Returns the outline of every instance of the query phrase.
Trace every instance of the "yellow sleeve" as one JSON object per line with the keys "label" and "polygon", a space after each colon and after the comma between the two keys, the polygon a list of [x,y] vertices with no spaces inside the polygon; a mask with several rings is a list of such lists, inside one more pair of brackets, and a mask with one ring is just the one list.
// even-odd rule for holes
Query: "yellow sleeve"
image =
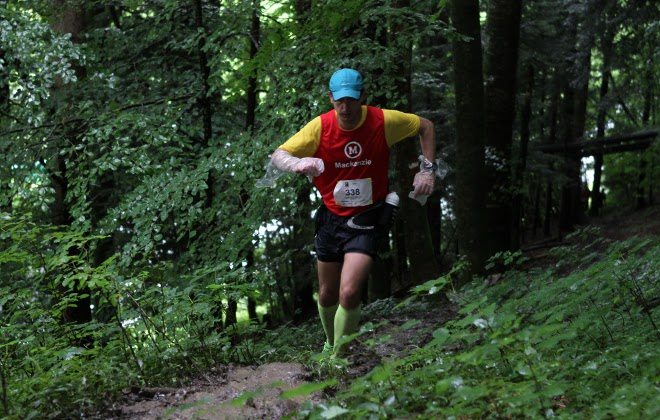
{"label": "yellow sleeve", "polygon": [[415,136],[419,133],[420,125],[420,119],[417,115],[393,110],[383,110],[384,116],[384,125],[385,135],[387,143],[390,147],[396,143],[406,138]]}
{"label": "yellow sleeve", "polygon": [[279,148],[284,150],[299,158],[308,157],[312,157],[315,153],[320,143],[321,131],[321,117],[319,116],[311,121],[279,147]]}

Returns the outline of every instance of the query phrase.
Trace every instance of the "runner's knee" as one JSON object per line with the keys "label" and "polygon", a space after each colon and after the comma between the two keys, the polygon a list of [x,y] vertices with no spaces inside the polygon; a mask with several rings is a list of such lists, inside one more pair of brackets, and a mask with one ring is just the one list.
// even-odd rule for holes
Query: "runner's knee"
{"label": "runner's knee", "polygon": [[359,285],[351,284],[342,285],[340,292],[339,297],[339,301],[342,306],[347,309],[353,309],[359,305],[361,301],[361,289]]}

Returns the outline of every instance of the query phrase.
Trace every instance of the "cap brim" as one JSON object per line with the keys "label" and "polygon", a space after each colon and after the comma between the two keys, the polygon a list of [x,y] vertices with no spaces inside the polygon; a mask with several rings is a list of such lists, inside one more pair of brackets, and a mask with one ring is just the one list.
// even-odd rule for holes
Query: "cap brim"
{"label": "cap brim", "polygon": [[334,101],[335,100],[339,100],[348,97],[358,100],[360,99],[360,91],[349,89],[340,89],[342,90],[334,91],[332,93]]}

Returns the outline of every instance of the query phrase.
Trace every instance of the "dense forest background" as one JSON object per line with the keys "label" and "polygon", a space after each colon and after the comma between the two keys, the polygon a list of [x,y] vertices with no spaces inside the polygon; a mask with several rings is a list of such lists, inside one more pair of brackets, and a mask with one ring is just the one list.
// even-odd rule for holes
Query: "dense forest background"
{"label": "dense forest background", "polygon": [[[332,71],[344,66],[358,68],[366,78],[368,104],[417,113],[435,122],[441,166],[436,189],[425,208],[408,199],[365,292],[365,303],[387,297],[450,271],[458,263],[467,268],[452,279],[456,287],[497,266],[520,247],[562,237],[590,217],[654,203],[658,188],[660,153],[657,138],[660,27],[658,3],[651,0],[412,1],[407,0],[183,1],[157,0],[78,1],[0,0],[0,379],[0,414],[39,412],[39,404],[85,407],[98,402],[83,389],[117,390],[121,384],[160,381],[216,363],[250,359],[249,348],[234,328],[241,317],[254,321],[252,329],[305,320],[316,312],[312,214],[321,201],[306,178],[285,175],[268,188],[256,187],[268,167],[269,153],[312,118],[328,109],[327,80]],[[409,140],[396,147],[390,173],[393,189],[406,196],[416,169],[418,142]]]}

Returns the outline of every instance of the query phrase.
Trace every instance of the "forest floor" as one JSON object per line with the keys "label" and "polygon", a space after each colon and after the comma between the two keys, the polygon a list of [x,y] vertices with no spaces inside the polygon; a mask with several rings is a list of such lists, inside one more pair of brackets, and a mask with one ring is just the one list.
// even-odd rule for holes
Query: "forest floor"
{"label": "forest floor", "polygon": [[[393,309],[395,303],[391,300],[377,302],[365,308],[362,323],[371,323],[373,328],[361,335],[356,344],[352,345],[340,383],[326,390],[313,393],[290,393],[302,395],[284,398],[282,393],[323,379],[319,374],[323,369],[310,370],[310,365],[289,361],[247,366],[223,366],[182,388],[135,389],[126,393],[124,400],[113,407],[112,414],[104,417],[123,419],[243,419],[282,418],[297,411],[307,401],[320,404],[337,389],[347,385],[341,381],[347,382],[367,373],[386,359],[402,357],[414,349],[424,345],[431,339],[433,331],[453,317],[457,309],[450,304],[439,305],[442,309],[428,312],[427,306],[413,304],[403,309]],[[598,227],[603,237],[614,241],[623,240],[633,236],[660,235],[660,205],[645,209],[603,217],[591,221],[591,226]],[[549,242],[547,246],[531,246],[527,254],[529,265],[541,266],[555,263],[549,255],[548,247],[560,244]],[[570,237],[563,239],[563,243],[570,241]],[[322,345],[319,341],[319,352]]]}

